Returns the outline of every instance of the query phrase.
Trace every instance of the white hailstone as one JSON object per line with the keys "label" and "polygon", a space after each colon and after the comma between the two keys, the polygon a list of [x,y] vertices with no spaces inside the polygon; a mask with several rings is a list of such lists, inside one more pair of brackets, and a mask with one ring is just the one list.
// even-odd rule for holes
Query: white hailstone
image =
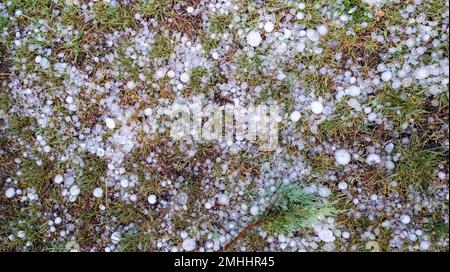
{"label": "white hailstone", "polygon": [[308,29],[307,28],[306,35],[310,41],[317,42],[319,40],[319,36],[320,37],[318,32],[313,29]]}
{"label": "white hailstone", "polygon": [[298,4],[298,9],[302,10],[305,9],[306,6],[305,3],[301,2]]}
{"label": "white hailstone", "polygon": [[361,106],[358,100],[353,98],[351,99],[349,99],[347,103],[348,105],[357,111],[361,111]]}
{"label": "white hailstone", "polygon": [[79,190],[78,186],[75,185],[71,187],[70,190],[70,195],[74,197],[78,196],[80,193],[80,188]]}
{"label": "white hailstone", "polygon": [[73,99],[71,96],[67,96],[65,100],[67,102],[65,103],[72,104],[74,100]]}
{"label": "white hailstone", "polygon": [[188,238],[183,240],[182,247],[184,251],[193,251],[195,249],[196,245],[196,241],[194,239]]}
{"label": "white hailstone", "polygon": [[335,238],[332,231],[330,230],[320,230],[318,234],[319,237],[323,242],[328,243],[332,242],[336,239]]}
{"label": "white hailstone", "polygon": [[210,202],[206,202],[204,205],[207,210],[208,208],[208,210],[212,208],[212,204]]}
{"label": "white hailstone", "polygon": [[151,108],[147,108],[145,109],[144,110],[144,115],[148,117],[152,115],[152,109]]}
{"label": "white hailstone", "polygon": [[171,78],[175,77],[175,72],[173,70],[169,70],[167,73],[167,75],[170,79]]}
{"label": "white hailstone", "polygon": [[389,160],[385,162],[385,165],[386,169],[391,170],[395,169],[395,166],[394,162],[393,162]]}
{"label": "white hailstone", "polygon": [[270,22],[266,22],[264,26],[264,30],[269,33],[273,31],[274,29],[274,25],[273,23],[269,21]]}
{"label": "white hailstone", "polygon": [[43,69],[48,69],[50,66],[50,64],[47,58],[41,58],[40,65]]}
{"label": "white hailstone", "polygon": [[16,234],[18,238],[22,238],[21,239],[25,238],[26,235],[24,231],[18,231]]}
{"label": "white hailstone", "polygon": [[47,145],[45,146],[44,146],[43,150],[45,153],[49,153],[51,151],[51,147]]}
{"label": "white hailstone", "polygon": [[323,107],[322,103],[321,103],[317,101],[316,101],[312,103],[311,103],[310,107],[312,112],[316,114],[321,114],[323,111]]}
{"label": "white hailstone", "polygon": [[64,180],[64,179],[62,175],[58,175],[54,177],[54,182],[57,184],[61,184]]}
{"label": "white hailstone", "polygon": [[422,249],[423,251],[428,250],[431,246],[430,242],[425,240],[421,242],[419,246],[421,251]]}
{"label": "white hailstone", "polygon": [[351,156],[349,152],[347,150],[343,149],[339,149],[335,151],[334,155],[336,163],[340,165],[345,165],[349,164],[351,160]]}
{"label": "white hailstone", "polygon": [[255,31],[250,31],[247,36],[246,39],[247,43],[251,46],[254,47],[258,47],[261,43],[262,42],[262,38],[259,32]]}
{"label": "white hailstone", "polygon": [[259,211],[259,210],[258,206],[252,206],[250,209],[250,213],[253,217],[254,216],[258,215]]}
{"label": "white hailstone", "polygon": [[415,74],[414,74],[416,79],[420,80],[425,79],[429,76],[429,72],[427,68],[423,67],[416,69]]}
{"label": "white hailstone", "polygon": [[120,233],[116,231],[117,232],[112,233],[111,238],[112,243],[114,244],[118,244],[120,242],[121,238],[121,237]]}
{"label": "white hailstone", "polygon": [[99,187],[98,187],[96,188],[95,188],[93,192],[93,196],[96,198],[101,198],[103,195],[103,189]]}
{"label": "white hailstone", "polygon": [[16,10],[15,12],[15,16],[18,17],[19,17],[23,14],[22,10]]}
{"label": "white hailstone", "polygon": [[401,215],[400,218],[401,223],[406,225],[407,223],[408,225],[411,221],[411,217],[408,215]]}
{"label": "white hailstone", "polygon": [[373,112],[369,113],[367,118],[369,122],[374,122],[377,118],[377,114]]}
{"label": "white hailstone", "polygon": [[343,233],[342,231],[342,238],[347,239],[351,238],[350,237],[350,233],[348,231],[344,231]]}
{"label": "white hailstone", "polygon": [[366,163],[370,165],[373,165],[381,163],[381,158],[378,154],[374,153],[370,153],[367,157],[366,159]]}
{"label": "white hailstone", "polygon": [[156,80],[160,79],[164,77],[166,73],[166,70],[162,68],[161,68],[156,71],[154,76]]}
{"label": "white hailstone", "polygon": [[187,73],[185,72],[181,74],[180,77],[180,81],[184,83],[188,83],[190,80],[190,75]]}
{"label": "white hailstone", "polygon": [[102,148],[98,148],[96,151],[96,155],[99,157],[103,157],[105,154],[105,150]]}
{"label": "white hailstone", "polygon": [[134,81],[128,81],[126,85],[127,88],[129,89],[133,89],[137,86],[136,85]]}
{"label": "white hailstone", "polygon": [[114,129],[115,127],[115,122],[114,120],[110,118],[106,118],[105,121],[106,126],[110,129]]}
{"label": "white hailstone", "polygon": [[9,188],[5,191],[5,195],[7,198],[11,198],[15,196],[15,189],[13,188]]}
{"label": "white hailstone", "polygon": [[188,6],[190,7],[187,7],[186,11],[188,11],[186,12],[190,14],[194,12],[194,8],[192,6]]}
{"label": "white hailstone", "polygon": [[120,181],[120,184],[122,188],[127,188],[129,184],[129,181],[126,179],[124,179]]}
{"label": "white hailstone", "polygon": [[330,189],[326,187],[321,187],[318,192],[319,196],[323,197],[324,198],[328,197],[331,193]]}
{"label": "white hailstone", "polygon": [[291,113],[290,118],[292,122],[296,122],[300,120],[301,114],[300,116],[300,112],[296,111],[295,111]]}
{"label": "white hailstone", "polygon": [[445,180],[446,179],[446,175],[445,172],[440,171],[440,172],[437,173],[437,177],[441,180]]}
{"label": "white hailstone", "polygon": [[41,62],[42,58],[39,54],[38,56],[35,57],[35,62],[38,64]]}
{"label": "white hailstone", "polygon": [[349,87],[345,90],[345,93],[349,96],[359,96],[361,93],[361,89],[357,86],[353,85]]}
{"label": "white hailstone", "polygon": [[338,187],[339,189],[343,191],[347,189],[348,188],[348,184],[345,182],[339,182]]}
{"label": "white hailstone", "polygon": [[317,32],[322,36],[326,35],[328,33],[328,29],[326,25],[322,24],[318,26],[317,27]]}
{"label": "white hailstone", "polygon": [[54,221],[55,224],[58,225],[62,222],[62,218],[60,217],[56,217]]}
{"label": "white hailstone", "polygon": [[156,203],[157,200],[157,196],[153,194],[149,195],[147,200],[149,204],[153,204],[152,205]]}
{"label": "white hailstone", "polygon": [[228,205],[230,200],[228,195],[226,194],[220,194],[216,197],[218,197],[218,203],[222,205]]}
{"label": "white hailstone", "polygon": [[381,79],[385,82],[390,81],[392,77],[392,73],[390,71],[386,71],[381,74]]}

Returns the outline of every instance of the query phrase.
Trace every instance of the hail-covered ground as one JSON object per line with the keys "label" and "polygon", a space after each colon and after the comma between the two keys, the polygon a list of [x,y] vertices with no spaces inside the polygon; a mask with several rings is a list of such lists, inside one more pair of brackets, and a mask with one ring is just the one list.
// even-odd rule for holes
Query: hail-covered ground
{"label": "hail-covered ground", "polygon": [[[171,0],[1,0],[0,10],[0,251],[214,251],[447,251],[449,240],[448,134],[449,80],[449,0],[443,0],[265,0]],[[279,105],[278,144],[274,150],[264,151],[256,143],[240,139],[235,141],[177,141],[170,137],[171,122],[167,110],[174,101],[201,94],[208,103],[241,105],[260,104]]]}

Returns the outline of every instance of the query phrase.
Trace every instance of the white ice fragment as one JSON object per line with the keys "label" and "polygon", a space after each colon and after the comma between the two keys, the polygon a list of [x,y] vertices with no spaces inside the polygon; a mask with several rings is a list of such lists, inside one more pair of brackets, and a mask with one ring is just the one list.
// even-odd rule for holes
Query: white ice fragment
{"label": "white ice fragment", "polygon": [[96,198],[101,198],[103,195],[103,189],[99,187],[98,187],[96,188],[95,188],[93,192],[93,196]]}
{"label": "white ice fragment", "polygon": [[103,157],[105,154],[105,150],[102,148],[98,148],[96,151],[96,155],[99,157]]}
{"label": "white ice fragment", "polygon": [[328,29],[326,25],[322,24],[320,25],[318,25],[317,28],[317,32],[322,36],[326,35],[328,33]]}
{"label": "white ice fragment", "polygon": [[190,81],[190,77],[188,73],[182,73],[180,76],[180,81],[184,83],[188,83]]}
{"label": "white ice fragment", "polygon": [[323,111],[323,107],[322,103],[321,103],[317,101],[316,101],[312,103],[311,103],[310,107],[312,112],[316,114],[321,114]]}
{"label": "white ice fragment", "polygon": [[319,237],[323,242],[328,243],[332,242],[336,239],[335,238],[332,231],[330,230],[320,230],[318,234]]}
{"label": "white ice fragment", "polygon": [[429,76],[429,72],[427,68],[423,67],[416,69],[415,74],[414,74],[416,79],[421,80],[425,79]]}
{"label": "white ice fragment", "polygon": [[183,240],[182,247],[184,251],[192,251],[194,250],[196,246],[196,242],[195,240],[190,238],[187,238]]}
{"label": "white ice fragment", "polygon": [[390,81],[392,77],[392,73],[390,71],[386,71],[381,74],[381,79],[385,82]]}
{"label": "white ice fragment", "polygon": [[126,179],[124,179],[120,181],[120,184],[122,188],[127,188],[129,184],[129,181]]}
{"label": "white ice fragment", "polygon": [[269,21],[270,22],[266,22],[264,26],[264,30],[269,33],[273,31],[274,29],[274,25],[273,23]]}
{"label": "white ice fragment", "polygon": [[259,210],[258,206],[252,206],[250,209],[250,213],[253,217],[254,216],[258,215],[259,211]]}
{"label": "white ice fragment", "polygon": [[9,188],[5,191],[5,195],[7,198],[11,198],[15,196],[15,189],[10,187],[11,188]]}
{"label": "white ice fragment", "polygon": [[70,195],[74,197],[78,196],[80,193],[80,188],[79,190],[78,186],[75,185],[71,187],[70,190]]}
{"label": "white ice fragment", "polygon": [[301,114],[300,116],[300,112],[296,111],[295,111],[291,113],[290,118],[292,122],[296,122],[300,120]]}
{"label": "white ice fragment", "polygon": [[254,47],[258,47],[261,43],[262,42],[262,38],[259,32],[255,31],[250,31],[247,36],[246,39],[247,43],[251,46]]}
{"label": "white ice fragment", "polygon": [[154,204],[156,203],[157,199],[156,195],[152,194],[150,196],[149,194],[147,201],[148,199],[148,203],[153,205]]}
{"label": "white ice fragment", "polygon": [[56,175],[54,178],[54,182],[57,184],[61,184],[64,180],[63,176],[61,175]]}
{"label": "white ice fragment", "polygon": [[228,195],[226,194],[220,194],[216,197],[218,197],[218,203],[222,205],[227,205],[229,204],[229,200],[230,200]]}
{"label": "white ice fragment", "polygon": [[351,160],[351,156],[349,152],[347,150],[343,149],[340,149],[336,150],[334,155],[336,163],[340,165],[345,165],[349,164]]}
{"label": "white ice fragment", "polygon": [[314,41],[312,42],[316,42],[318,41],[320,37],[318,32],[316,30],[312,29],[307,29],[306,34],[309,40]]}
{"label": "white ice fragment", "polygon": [[152,115],[152,109],[151,108],[147,108],[145,109],[144,110],[144,115],[148,117]]}
{"label": "white ice fragment", "polygon": [[110,129],[114,129],[115,127],[115,122],[114,120],[110,118],[106,118],[105,121],[106,126]]}
{"label": "white ice fragment", "polygon": [[411,221],[411,217],[408,215],[401,215],[400,218],[401,223],[406,225],[407,223],[408,225]]}
{"label": "white ice fragment", "polygon": [[361,93],[361,91],[359,87],[354,85],[353,85],[349,87],[345,90],[346,95],[356,97],[354,96],[359,96]]}
{"label": "white ice fragment", "polygon": [[375,165],[381,163],[381,158],[378,154],[374,153],[370,153],[367,157],[366,159],[366,163],[369,165]]}

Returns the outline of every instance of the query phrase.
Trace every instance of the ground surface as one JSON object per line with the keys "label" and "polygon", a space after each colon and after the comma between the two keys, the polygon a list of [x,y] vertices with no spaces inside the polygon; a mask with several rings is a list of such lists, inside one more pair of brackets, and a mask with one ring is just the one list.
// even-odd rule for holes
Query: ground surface
{"label": "ground surface", "polygon": [[[449,238],[448,137],[449,73],[448,46],[449,2],[440,0],[393,1],[383,0],[286,1],[280,0],[101,1],[73,0],[1,0],[0,9],[0,251],[304,251],[447,251]],[[277,145],[274,150],[262,151],[256,141],[176,141],[170,137],[171,123],[165,109],[173,102],[196,94],[203,95],[206,103],[247,105],[264,104],[280,106]]]}

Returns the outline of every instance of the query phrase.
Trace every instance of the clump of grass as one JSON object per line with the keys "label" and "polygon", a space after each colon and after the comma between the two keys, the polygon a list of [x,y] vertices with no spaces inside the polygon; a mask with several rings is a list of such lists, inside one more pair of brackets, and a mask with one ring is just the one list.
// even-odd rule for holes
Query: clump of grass
{"label": "clump of grass", "polygon": [[121,238],[118,248],[120,252],[140,252],[145,251],[145,252],[153,250],[152,249],[152,243],[153,239],[152,236],[147,233],[144,232],[139,229],[135,230],[133,230],[129,232]]}
{"label": "clump of grass", "polygon": [[168,17],[170,17],[174,5],[181,2],[183,2],[179,0],[144,0],[146,1],[141,1],[137,6],[137,11],[147,17],[149,17],[154,18],[158,20],[162,20]]}
{"label": "clump of grass", "polygon": [[83,174],[81,179],[80,188],[85,188],[89,190],[89,191],[93,191],[96,187],[102,186],[102,178],[106,176],[107,167],[107,163],[105,159],[103,159],[91,154],[86,154],[83,158],[84,165]]}
{"label": "clump of grass", "polygon": [[416,190],[421,189],[425,189],[433,183],[434,173],[438,166],[443,154],[440,150],[427,148],[426,142],[413,135],[410,145],[406,146],[400,150],[401,156],[400,160],[397,163],[395,171],[391,177],[396,181],[401,188],[407,188],[411,184]]}
{"label": "clump of grass", "polygon": [[171,40],[167,35],[163,34],[159,34],[155,37],[155,41],[150,51],[150,55],[155,58],[158,58],[167,61],[171,56],[174,51],[175,46],[173,45]]}
{"label": "clump of grass", "polygon": [[[9,220],[4,220],[4,217],[0,222],[2,223],[0,227],[1,235],[5,237],[9,235],[13,235],[14,239],[5,243],[0,243],[0,251],[39,251],[43,246],[43,240],[44,236],[47,231],[48,225],[38,213],[39,213],[33,206],[25,209],[15,211],[14,217]],[[19,231],[24,232],[25,236],[23,239],[16,236]],[[25,247],[28,242],[30,246]]]}
{"label": "clump of grass", "polygon": [[117,6],[108,5],[107,3],[103,2],[95,2],[93,9],[94,14],[94,18],[98,23],[100,29],[104,31],[115,30],[131,26],[134,22],[134,18],[133,13],[131,9],[125,5]]}
{"label": "clump of grass", "polygon": [[319,135],[325,139],[338,138],[347,139],[350,137],[354,137],[355,135],[365,131],[364,118],[362,115],[353,113],[347,106],[342,106],[337,109],[333,118],[325,120],[319,124]]}
{"label": "clump of grass", "polygon": [[265,216],[267,218],[263,226],[265,229],[272,233],[282,233],[288,235],[293,233],[299,230],[312,227],[320,217],[331,216],[337,212],[331,203],[322,201],[316,196],[306,192],[298,184],[288,185],[282,184],[277,190],[275,199],[269,211]]}
{"label": "clump of grass", "polygon": [[192,92],[199,93],[197,92],[202,92],[202,79],[203,77],[208,75],[208,71],[206,68],[202,67],[195,67],[190,71],[191,77],[190,85],[189,87]]}
{"label": "clump of grass", "polygon": [[227,14],[225,15],[220,15],[212,16],[210,19],[210,24],[209,31],[213,33],[224,33],[228,28],[230,24],[232,19],[232,15],[231,14]]}
{"label": "clump of grass", "polygon": [[353,13],[351,13],[352,19],[350,22],[355,26],[358,31],[358,26],[362,23],[368,23],[373,21],[373,15],[369,6],[368,5],[363,3],[359,0],[344,0],[341,12],[344,13],[348,13],[349,11],[354,9]]}
{"label": "clump of grass", "polygon": [[413,119],[417,123],[423,122],[424,114],[424,93],[421,91],[416,91],[411,88],[401,90],[397,91],[391,88],[387,87],[380,91],[377,95],[375,99],[382,107],[381,112],[383,116],[393,122],[397,127],[397,128],[401,127],[404,123],[409,122]]}
{"label": "clump of grass", "polygon": [[223,248],[228,249],[240,239],[246,236],[253,228],[260,226],[270,233],[281,233],[287,235],[291,234],[303,229],[307,229],[313,227],[321,217],[332,216],[338,213],[333,203],[320,200],[317,196],[306,192],[299,184],[281,184],[276,191],[272,203],[267,212],[254,222],[245,228],[230,242]]}

